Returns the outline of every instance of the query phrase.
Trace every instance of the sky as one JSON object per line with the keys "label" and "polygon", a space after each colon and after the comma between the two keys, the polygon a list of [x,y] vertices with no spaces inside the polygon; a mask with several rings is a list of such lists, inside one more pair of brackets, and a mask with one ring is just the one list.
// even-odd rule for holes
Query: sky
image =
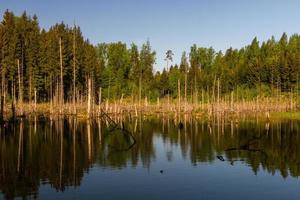
{"label": "sky", "polygon": [[278,40],[284,31],[289,35],[296,33],[300,33],[300,0],[0,0],[0,13],[2,17],[4,12],[7,8],[12,11],[17,15],[21,15],[24,10],[30,15],[36,14],[39,19],[40,27],[47,29],[52,25],[62,21],[72,26],[74,23],[80,26],[85,38],[87,38],[94,44],[105,42],[107,43],[121,41],[129,45],[133,42],[140,46],[148,40],[150,41],[152,48],[157,54],[156,59],[155,70],[161,70],[167,65],[164,60],[166,51],[170,49],[174,54],[174,59],[173,64],[180,63],[181,55],[183,51],[189,52],[190,47],[194,44],[203,47],[212,47],[217,51],[221,50],[224,51],[229,47],[240,48],[250,43],[255,36],[260,41],[265,41],[273,35]]}

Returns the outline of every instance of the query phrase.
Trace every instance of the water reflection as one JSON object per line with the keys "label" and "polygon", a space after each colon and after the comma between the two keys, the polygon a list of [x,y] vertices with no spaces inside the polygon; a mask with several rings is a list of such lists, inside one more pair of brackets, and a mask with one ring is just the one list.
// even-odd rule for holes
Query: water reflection
{"label": "water reflection", "polygon": [[[34,117],[27,119],[22,119],[16,123],[1,128],[0,153],[0,190],[7,199],[18,197],[26,198],[30,195],[35,198],[38,194],[39,187],[44,184],[48,184],[57,191],[63,191],[68,187],[80,187],[84,175],[95,165],[106,170],[119,169],[141,166],[145,168],[151,168],[151,163],[157,162],[157,156],[162,155],[168,162],[172,162],[176,157],[195,166],[207,163],[212,165],[217,162],[227,165],[234,165],[238,162],[250,168],[256,174],[261,168],[271,175],[277,172],[284,178],[288,176],[296,177],[300,175],[299,147],[300,143],[299,128],[299,122],[285,120],[273,122],[266,122],[259,120],[242,120],[238,121],[216,117],[208,121],[195,120],[189,117],[185,116],[178,120],[165,116],[161,118],[129,118],[125,119],[119,118],[115,119],[118,128],[112,128],[110,121],[97,119],[84,121],[73,118],[45,119]],[[184,121],[182,129],[177,126],[180,120]],[[176,153],[175,148],[180,148],[181,156]],[[158,143],[162,143],[164,148],[159,147]]]}

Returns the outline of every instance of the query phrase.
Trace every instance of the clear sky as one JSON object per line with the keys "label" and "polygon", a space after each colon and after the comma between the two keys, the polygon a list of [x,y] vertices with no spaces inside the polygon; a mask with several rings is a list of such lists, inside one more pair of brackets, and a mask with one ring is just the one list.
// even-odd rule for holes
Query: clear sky
{"label": "clear sky", "polygon": [[211,46],[217,50],[224,50],[230,47],[239,48],[249,44],[256,35],[260,41],[265,40],[273,35],[278,39],[284,31],[289,35],[296,33],[300,33],[300,0],[294,0],[185,0],[77,0],[0,0],[0,10],[1,16],[7,8],[19,16],[25,9],[29,15],[37,14],[41,27],[46,29],[57,22],[63,21],[72,26],[74,22],[81,27],[83,34],[87,38],[94,44],[102,42],[111,42],[120,41],[125,42],[129,45],[132,41],[139,45],[149,39],[153,49],[157,51],[157,57],[155,69],[160,71],[165,65],[164,59],[166,50],[171,49],[174,53],[174,62],[179,63],[182,51],[188,51],[191,45],[196,44],[199,46],[209,47]]}

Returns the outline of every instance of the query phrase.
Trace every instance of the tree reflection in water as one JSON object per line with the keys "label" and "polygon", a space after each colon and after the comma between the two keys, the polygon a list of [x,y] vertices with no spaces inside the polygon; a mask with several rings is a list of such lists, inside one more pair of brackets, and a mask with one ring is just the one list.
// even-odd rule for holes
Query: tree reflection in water
{"label": "tree reflection in water", "polygon": [[[95,164],[99,167],[107,169],[120,169],[128,167],[135,167],[139,165],[149,169],[158,155],[163,155],[168,162],[172,162],[173,158],[177,156],[172,148],[179,145],[182,158],[194,165],[199,165],[204,162],[211,164],[228,161],[231,165],[238,161],[249,166],[256,175],[260,168],[271,174],[277,171],[284,177],[291,176],[297,178],[300,174],[299,148],[300,142],[299,128],[300,122],[284,120],[267,123],[259,120],[242,120],[238,122],[217,117],[213,118],[209,121],[195,120],[185,115],[182,119],[184,125],[183,129],[178,129],[178,122],[165,115],[164,118],[146,118],[140,117],[136,119],[126,118],[118,118],[114,119],[118,124],[118,128],[111,129],[110,123],[104,120],[96,119],[81,121],[75,118],[67,118],[45,119],[34,117],[27,119],[22,119],[16,123],[1,128],[0,137],[0,189],[6,198],[37,196],[38,191],[41,184],[49,184],[58,191],[63,191],[68,187],[72,186],[76,187],[80,186],[84,174]],[[156,148],[158,139],[167,147],[165,153]]]}

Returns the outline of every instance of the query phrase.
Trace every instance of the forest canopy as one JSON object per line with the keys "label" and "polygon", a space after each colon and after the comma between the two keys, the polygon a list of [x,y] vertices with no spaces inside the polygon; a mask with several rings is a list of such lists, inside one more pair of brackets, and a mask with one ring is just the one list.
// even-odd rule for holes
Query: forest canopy
{"label": "forest canopy", "polygon": [[[183,52],[180,63],[168,66],[174,54],[169,50],[166,54],[166,67],[160,72],[153,69],[155,62],[156,53],[148,40],[140,47],[133,43],[129,46],[122,42],[104,43],[93,45],[82,34],[80,27],[75,25],[71,26],[67,25],[62,22],[54,25],[47,30],[40,28],[37,15],[30,16],[25,12],[20,16],[16,16],[11,11],[5,10],[0,26],[0,48],[1,94],[10,99],[20,88],[23,92],[24,101],[31,101],[35,90],[39,102],[47,102],[58,89],[59,84],[63,82],[64,99],[69,101],[75,88],[83,97],[86,93],[88,77],[93,79],[93,90],[95,94],[102,88],[104,99],[114,99],[122,96],[136,98],[139,94],[150,99],[162,98],[168,95],[175,98],[178,96],[178,79],[183,89],[186,76],[187,96],[191,97],[201,91],[210,92],[215,85],[217,79],[220,83],[221,95],[239,89],[256,91],[256,95],[271,95],[274,90],[282,92],[298,91],[300,64],[300,35],[294,34],[289,37],[284,32],[278,41],[273,37],[261,43],[255,37],[250,44],[240,49],[229,48],[225,52],[217,51],[212,48],[199,47],[195,44],[191,46],[189,53]],[[63,80],[60,82],[61,71]]]}

